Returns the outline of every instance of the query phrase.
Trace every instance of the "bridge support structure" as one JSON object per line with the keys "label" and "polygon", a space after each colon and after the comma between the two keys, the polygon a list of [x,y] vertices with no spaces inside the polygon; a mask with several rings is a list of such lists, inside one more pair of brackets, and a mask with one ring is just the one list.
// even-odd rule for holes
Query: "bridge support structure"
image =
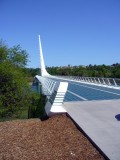
{"label": "bridge support structure", "polygon": [[54,116],[52,115],[64,113],[67,111],[63,108],[63,102],[66,91],[67,91],[68,83],[64,82],[60,82],[58,86],[56,85],[54,90],[50,96],[45,106],[45,110],[48,116]]}
{"label": "bridge support structure", "polygon": [[38,81],[37,82],[41,83],[42,90],[42,94],[47,96],[46,97],[47,101],[45,107],[46,114],[50,117],[56,114],[66,113],[66,111],[63,107],[63,103],[65,95],[67,90],[68,84],[68,82],[62,82],[53,80],[50,78],[48,78],[36,75],[34,79],[34,81]]}

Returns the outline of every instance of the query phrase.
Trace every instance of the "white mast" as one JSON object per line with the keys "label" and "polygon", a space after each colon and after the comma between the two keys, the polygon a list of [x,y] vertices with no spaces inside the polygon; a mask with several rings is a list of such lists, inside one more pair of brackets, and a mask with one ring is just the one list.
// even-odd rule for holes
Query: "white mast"
{"label": "white mast", "polygon": [[46,70],[44,60],[42,51],[42,47],[40,38],[40,34],[39,36],[39,44],[40,56],[41,70],[41,76],[50,76]]}

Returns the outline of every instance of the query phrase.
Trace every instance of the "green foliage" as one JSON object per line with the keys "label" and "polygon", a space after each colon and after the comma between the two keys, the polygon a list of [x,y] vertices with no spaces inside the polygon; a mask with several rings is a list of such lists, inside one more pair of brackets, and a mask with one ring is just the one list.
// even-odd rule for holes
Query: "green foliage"
{"label": "green foliage", "polygon": [[9,49],[8,47],[1,42],[0,43],[0,116],[3,117],[10,117],[12,116],[19,111],[29,107],[31,99],[31,94],[29,86],[25,77],[25,75],[22,68],[26,65],[27,61],[27,53],[23,50],[22,50],[20,46],[16,46],[12,48]]}
{"label": "green foliage", "polygon": [[104,65],[96,65],[92,66],[91,64],[88,66],[74,66],[58,67],[48,67],[47,69],[50,74],[55,75],[59,75],[74,76],[92,77],[99,77],[112,78],[110,77],[115,78],[120,78],[120,64],[118,63],[114,64],[110,66],[107,66],[103,64]]}
{"label": "green foliage", "polygon": [[26,51],[25,50],[21,50],[23,49],[19,46],[21,45],[16,45],[18,46],[15,46],[9,49],[8,58],[9,61],[16,66],[21,67],[25,67],[28,61],[28,55]]}
{"label": "green foliage", "polygon": [[39,75],[40,73],[40,68],[34,68],[36,69],[30,68],[24,68],[24,71],[28,76],[33,77],[36,75]]}
{"label": "green foliage", "polygon": [[25,64],[26,65],[28,60],[28,56],[27,52],[20,47],[20,45],[15,46],[11,48],[9,48],[2,42],[4,41],[0,41],[0,120],[9,120],[19,118],[31,118],[38,117],[42,116],[45,112],[44,110],[45,102],[45,96],[40,95],[31,91],[31,88],[28,82],[29,82],[33,81],[33,77],[32,79],[31,76],[35,76],[38,72],[39,74],[39,69],[29,69],[25,68]]}
{"label": "green foliage", "polygon": [[5,110],[6,111],[1,113],[1,116],[5,116],[7,111],[8,112],[10,116],[11,115],[18,110],[20,109],[18,108],[24,108],[27,104],[28,106],[28,101],[30,100],[30,96],[29,95],[30,89],[28,85],[26,79],[25,81],[24,75],[21,71],[14,67],[11,63],[6,62],[2,62],[4,63],[0,64],[0,88],[1,96],[0,101],[1,99],[1,105],[0,107],[4,108]]}
{"label": "green foliage", "polygon": [[32,104],[33,105],[29,106],[28,115],[29,118],[42,118],[44,116],[45,112],[45,107],[44,109],[45,106],[46,96],[37,94],[38,93],[34,93],[32,97]]}
{"label": "green foliage", "polygon": [[2,39],[0,42],[0,63],[4,62],[7,58],[8,54],[8,50],[7,46],[4,45]]}
{"label": "green foliage", "polygon": [[[114,64],[110,66],[107,66],[103,64],[104,65],[91,65],[91,64],[88,66],[69,66],[71,65],[64,67],[47,67],[47,71],[52,75],[57,75],[74,76],[78,76],[95,77],[99,77],[112,78],[110,77],[115,78],[120,78],[120,64],[118,63]],[[39,68],[24,68],[24,72],[28,75],[28,77],[34,77],[34,76],[39,74],[40,70]],[[27,78],[29,79],[31,78]]]}

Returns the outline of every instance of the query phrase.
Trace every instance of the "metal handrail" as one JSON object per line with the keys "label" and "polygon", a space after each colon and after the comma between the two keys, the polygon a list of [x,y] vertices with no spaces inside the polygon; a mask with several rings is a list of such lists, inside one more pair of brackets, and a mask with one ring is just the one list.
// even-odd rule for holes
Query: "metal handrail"
{"label": "metal handrail", "polygon": [[111,78],[97,77],[87,77],[73,76],[56,76],[56,77],[65,79],[78,81],[91,83],[95,84],[104,85],[116,87],[120,87],[120,79],[118,78]]}
{"label": "metal handrail", "polygon": [[34,77],[37,78],[41,84],[42,88],[42,94],[49,96],[50,96],[55,88],[56,87],[58,86],[60,82],[54,80],[47,77],[37,76]]}

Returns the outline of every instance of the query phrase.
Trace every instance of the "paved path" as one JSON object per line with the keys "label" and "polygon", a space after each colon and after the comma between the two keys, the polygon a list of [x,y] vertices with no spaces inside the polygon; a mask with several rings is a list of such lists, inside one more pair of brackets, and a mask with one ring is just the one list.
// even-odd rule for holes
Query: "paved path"
{"label": "paved path", "polygon": [[70,116],[83,130],[90,138],[104,153],[110,160],[120,160],[120,100],[102,100],[100,101],[84,101],[70,102],[66,102],[65,101],[64,106]]}

